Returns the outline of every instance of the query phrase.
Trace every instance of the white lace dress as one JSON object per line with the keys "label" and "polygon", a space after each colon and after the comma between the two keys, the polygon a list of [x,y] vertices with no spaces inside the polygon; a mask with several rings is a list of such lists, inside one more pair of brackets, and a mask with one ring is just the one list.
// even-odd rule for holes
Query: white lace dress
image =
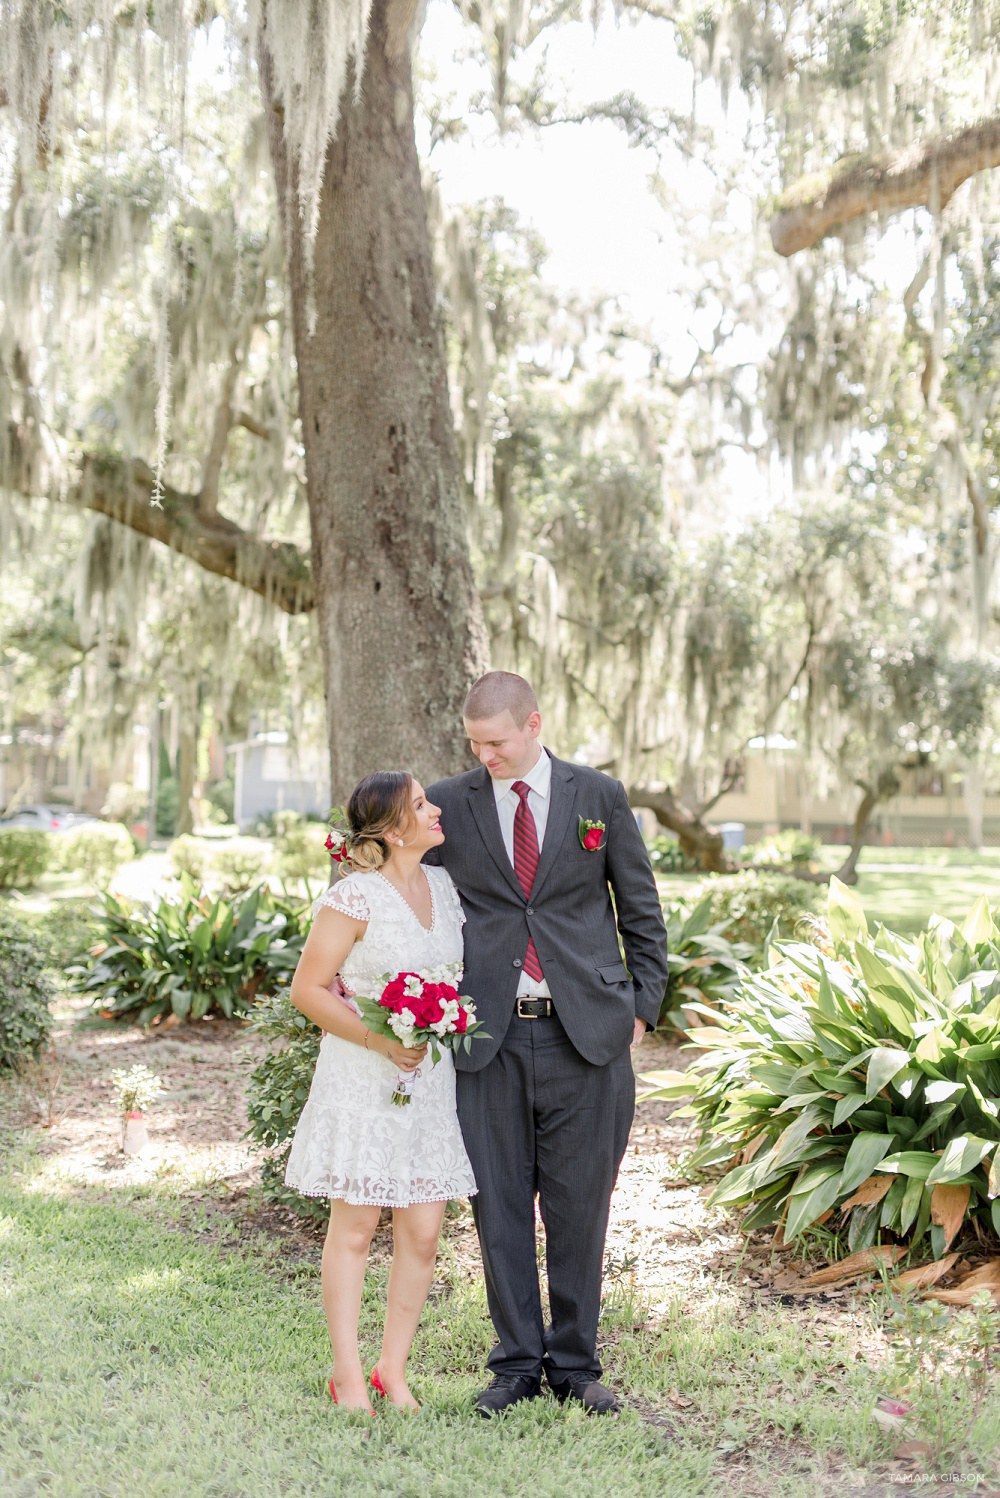
{"label": "white lace dress", "polygon": [[[446,1200],[475,1193],[475,1181],[457,1121],[452,1053],[444,1051],[437,1065],[427,1055],[415,1072],[411,1103],[401,1108],[390,1101],[398,1070],[386,1057],[328,1033],[323,1038],[309,1095],[296,1129],[284,1181],[303,1194],[340,1199],[356,1205],[399,1206]],[[352,992],[372,997],[380,993],[386,976],[402,971],[421,973],[445,963],[462,963],[464,914],[453,882],[444,868],[425,867],[431,894],[432,922],[426,929],[400,893],[379,872],[353,873],[334,885],[316,902],[367,922],[366,930],[340,967],[344,983]]]}

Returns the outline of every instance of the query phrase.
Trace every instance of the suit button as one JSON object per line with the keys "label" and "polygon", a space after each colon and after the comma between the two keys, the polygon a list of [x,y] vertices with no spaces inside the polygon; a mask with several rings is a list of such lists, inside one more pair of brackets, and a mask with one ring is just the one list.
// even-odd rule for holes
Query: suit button
{"label": "suit button", "polygon": [[512,965],[516,968],[522,967],[522,960],[515,958]]}
{"label": "suit button", "polygon": [[534,909],[529,906],[526,910],[526,915],[531,916],[535,913]]}

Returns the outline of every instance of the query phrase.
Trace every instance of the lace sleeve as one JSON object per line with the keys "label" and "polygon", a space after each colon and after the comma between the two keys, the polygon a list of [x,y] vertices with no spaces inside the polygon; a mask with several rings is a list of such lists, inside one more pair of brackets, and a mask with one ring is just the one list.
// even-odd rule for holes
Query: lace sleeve
{"label": "lace sleeve", "polygon": [[444,868],[431,866],[431,877],[437,880],[437,888],[446,906],[457,918],[460,924],[465,924],[466,916],[457,889],[450,875]]}
{"label": "lace sleeve", "polygon": [[366,922],[371,919],[371,910],[365,893],[353,875],[348,877],[329,887],[312,905],[312,914],[314,919],[320,908],[327,907],[346,915],[355,920]]}

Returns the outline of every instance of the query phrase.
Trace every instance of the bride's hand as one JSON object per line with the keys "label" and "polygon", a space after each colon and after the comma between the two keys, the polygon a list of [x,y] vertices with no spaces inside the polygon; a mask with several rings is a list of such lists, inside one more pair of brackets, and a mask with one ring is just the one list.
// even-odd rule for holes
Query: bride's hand
{"label": "bride's hand", "polygon": [[388,1059],[396,1066],[398,1071],[407,1073],[415,1070],[426,1054],[427,1050],[426,1044],[416,1048],[408,1048],[393,1040],[386,1038],[386,1046],[385,1053]]}

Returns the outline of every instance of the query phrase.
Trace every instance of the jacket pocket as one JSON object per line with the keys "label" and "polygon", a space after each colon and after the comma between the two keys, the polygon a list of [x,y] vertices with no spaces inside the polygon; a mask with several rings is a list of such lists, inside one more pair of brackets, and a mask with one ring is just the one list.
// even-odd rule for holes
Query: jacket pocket
{"label": "jacket pocket", "polygon": [[605,983],[611,985],[630,982],[630,976],[625,966],[620,962],[607,965],[598,966],[597,970]]}

